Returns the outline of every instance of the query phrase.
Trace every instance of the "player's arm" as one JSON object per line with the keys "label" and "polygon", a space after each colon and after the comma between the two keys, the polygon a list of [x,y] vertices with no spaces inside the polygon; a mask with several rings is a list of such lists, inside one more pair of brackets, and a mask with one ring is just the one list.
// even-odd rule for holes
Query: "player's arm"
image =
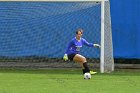
{"label": "player's arm", "polygon": [[82,40],[83,44],[87,46],[92,47],[95,45],[92,43],[87,42],[86,40],[82,38]]}
{"label": "player's arm", "polygon": [[68,59],[68,58],[67,54],[73,43],[72,44],[72,40],[68,43],[68,47],[67,45],[66,51],[63,57],[64,61],[67,61]]}
{"label": "player's arm", "polygon": [[87,42],[84,38],[83,40],[83,44],[90,47],[99,47],[100,49],[100,45],[99,44],[95,44]]}

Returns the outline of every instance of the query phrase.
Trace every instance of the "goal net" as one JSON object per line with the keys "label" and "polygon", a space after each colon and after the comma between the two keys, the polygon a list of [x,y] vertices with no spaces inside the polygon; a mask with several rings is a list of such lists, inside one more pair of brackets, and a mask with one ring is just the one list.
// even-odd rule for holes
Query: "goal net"
{"label": "goal net", "polygon": [[[77,66],[74,62],[69,65],[65,64],[62,58],[65,52],[68,42],[75,36],[75,32],[78,28],[82,28],[84,31],[83,37],[89,42],[101,44],[101,49],[95,48],[89,48],[84,45],[80,53],[88,59],[89,63],[97,64],[101,62],[101,66],[102,72],[108,72],[113,71],[114,68],[112,42],[111,24],[110,15],[110,8],[109,1],[105,1],[104,8],[104,20],[102,20],[102,7],[101,0],[86,1],[80,0],[78,2],[66,0],[65,2],[61,1],[62,2],[56,1],[49,1],[45,0],[45,2],[39,1],[25,2],[27,1],[21,2],[14,1],[10,2],[0,2],[0,19],[1,23],[0,28],[0,62],[18,62],[19,65],[26,63],[29,65],[33,64],[35,62],[34,66],[38,65],[46,67],[50,66],[51,67],[64,67],[67,65],[68,67],[71,65],[72,67]],[[43,65],[40,65],[41,62],[44,62]],[[105,37],[101,37],[102,34]]]}

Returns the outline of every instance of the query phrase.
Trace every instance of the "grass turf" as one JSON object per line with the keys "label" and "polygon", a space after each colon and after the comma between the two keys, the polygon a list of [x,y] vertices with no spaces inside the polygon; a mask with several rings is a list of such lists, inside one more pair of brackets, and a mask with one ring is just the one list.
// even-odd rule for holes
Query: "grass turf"
{"label": "grass turf", "polygon": [[55,70],[57,69],[49,70],[24,70],[0,69],[0,93],[139,93],[140,91],[140,70],[119,70],[112,73],[105,74],[101,74],[99,73],[95,75],[92,75],[92,78],[89,80],[84,80],[80,70]]}

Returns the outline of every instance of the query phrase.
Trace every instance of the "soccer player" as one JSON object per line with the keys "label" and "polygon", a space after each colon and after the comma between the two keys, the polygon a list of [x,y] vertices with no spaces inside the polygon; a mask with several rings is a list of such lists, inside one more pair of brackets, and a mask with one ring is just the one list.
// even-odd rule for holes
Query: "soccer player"
{"label": "soccer player", "polygon": [[65,61],[70,60],[72,60],[76,62],[79,62],[82,67],[83,73],[83,74],[89,72],[90,74],[94,74],[98,72],[96,72],[90,71],[89,67],[88,67],[86,58],[80,54],[80,48],[84,45],[91,47],[99,47],[100,49],[100,45],[99,44],[95,44],[87,42],[83,37],[82,39],[83,30],[82,29],[78,29],[76,32],[76,37],[75,37],[69,42],[65,53],[63,58]]}

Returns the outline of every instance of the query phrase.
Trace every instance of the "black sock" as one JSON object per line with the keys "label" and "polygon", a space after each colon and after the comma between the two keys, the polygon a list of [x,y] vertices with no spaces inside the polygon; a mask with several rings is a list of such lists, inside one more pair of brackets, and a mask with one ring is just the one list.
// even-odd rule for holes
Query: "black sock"
{"label": "black sock", "polygon": [[86,72],[84,68],[83,70],[83,74],[87,73]]}
{"label": "black sock", "polygon": [[87,62],[83,63],[84,68],[85,68],[83,72],[83,73],[90,72],[90,70],[87,64]]}

